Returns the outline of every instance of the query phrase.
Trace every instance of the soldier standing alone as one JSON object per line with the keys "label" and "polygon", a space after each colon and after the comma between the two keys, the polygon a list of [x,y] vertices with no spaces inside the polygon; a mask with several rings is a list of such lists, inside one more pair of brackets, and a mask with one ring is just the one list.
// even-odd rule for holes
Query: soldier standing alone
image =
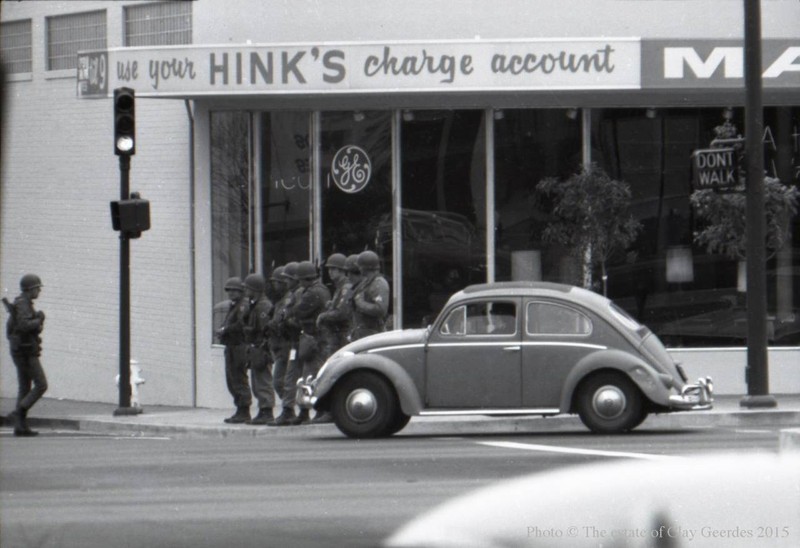
{"label": "soldier standing alone", "polygon": [[367,250],[359,254],[357,261],[362,279],[358,286],[354,289],[353,298],[354,315],[353,320],[353,329],[350,335],[350,340],[354,341],[372,334],[383,332],[385,328],[385,324],[388,313],[390,294],[389,284],[379,271],[380,263],[378,256],[375,252]]}
{"label": "soldier standing alone", "polygon": [[41,337],[45,316],[43,312],[34,310],[33,301],[38,297],[43,286],[40,278],[34,274],[25,274],[20,281],[21,293],[10,306],[4,298],[10,314],[7,326],[7,336],[9,340],[12,359],[17,369],[18,383],[18,396],[15,410],[8,417],[14,422],[14,436],[36,436],[38,432],[31,430],[27,423],[27,413],[46,391],[48,387],[46,377],[40,361],[41,349]]}

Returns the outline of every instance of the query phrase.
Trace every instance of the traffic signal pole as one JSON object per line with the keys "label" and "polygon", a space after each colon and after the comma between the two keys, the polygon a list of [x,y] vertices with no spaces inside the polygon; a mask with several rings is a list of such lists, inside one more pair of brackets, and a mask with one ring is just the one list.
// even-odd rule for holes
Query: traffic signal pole
{"label": "traffic signal pole", "polygon": [[763,147],[762,143],[763,121],[760,0],[744,0],[745,30],[745,76],[746,98],[745,108],[746,142],[746,240],[747,364],[745,373],[748,395],[739,403],[743,407],[777,407],[777,400],[769,394],[768,374],[766,280],[765,263],[766,259],[765,242],[766,225],[765,216]]}
{"label": "traffic signal pole", "polygon": [[[114,416],[139,414],[142,409],[131,407],[130,366],[130,239],[125,231],[120,231],[120,306],[119,325],[120,329],[119,338],[119,406],[114,412]],[[130,188],[130,155],[119,155],[120,181],[120,200],[129,200]]]}
{"label": "traffic signal pole", "polygon": [[[120,184],[120,201],[117,209],[120,234],[120,261],[119,370],[119,407],[114,411],[114,415],[134,415],[142,412],[141,407],[131,407],[130,364],[130,239],[137,236],[129,230],[126,219],[123,227],[122,210],[130,197],[130,171],[131,157],[135,152],[135,91],[129,88],[116,88],[114,92],[114,152],[119,158]],[[112,203],[112,218],[114,208]],[[149,215],[147,225],[149,229]]]}

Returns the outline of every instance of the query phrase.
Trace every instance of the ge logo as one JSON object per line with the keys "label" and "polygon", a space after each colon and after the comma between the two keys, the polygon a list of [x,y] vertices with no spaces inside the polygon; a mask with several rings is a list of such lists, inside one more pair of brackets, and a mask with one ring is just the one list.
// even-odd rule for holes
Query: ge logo
{"label": "ge logo", "polygon": [[346,193],[356,193],[364,189],[370,180],[372,168],[370,160],[366,152],[361,148],[355,145],[346,145],[337,151],[333,159],[331,167],[331,175],[337,187]]}

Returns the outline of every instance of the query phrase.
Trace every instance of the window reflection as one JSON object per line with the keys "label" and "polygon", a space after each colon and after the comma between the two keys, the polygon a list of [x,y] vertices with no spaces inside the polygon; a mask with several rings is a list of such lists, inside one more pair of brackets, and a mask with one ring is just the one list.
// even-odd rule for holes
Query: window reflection
{"label": "window reflection", "polygon": [[224,318],[226,298],[222,287],[228,277],[246,275],[249,269],[249,250],[250,194],[248,141],[249,137],[250,115],[245,112],[212,112],[210,144],[212,231],[212,270],[213,302],[221,305],[215,309],[215,322],[220,314]]}
{"label": "window reflection", "polygon": [[496,280],[545,280],[575,283],[578,272],[570,259],[568,251],[542,242],[541,235],[546,225],[548,212],[539,207],[534,199],[536,183],[547,177],[567,178],[581,166],[581,118],[567,109],[541,110],[503,110],[503,117],[495,116],[495,190]]}
{"label": "window reflection", "polygon": [[468,285],[486,281],[485,242],[486,170],[483,112],[478,110],[465,111],[411,111],[404,115],[401,129],[403,265],[403,317],[405,326],[417,327],[432,320],[452,293]]}

